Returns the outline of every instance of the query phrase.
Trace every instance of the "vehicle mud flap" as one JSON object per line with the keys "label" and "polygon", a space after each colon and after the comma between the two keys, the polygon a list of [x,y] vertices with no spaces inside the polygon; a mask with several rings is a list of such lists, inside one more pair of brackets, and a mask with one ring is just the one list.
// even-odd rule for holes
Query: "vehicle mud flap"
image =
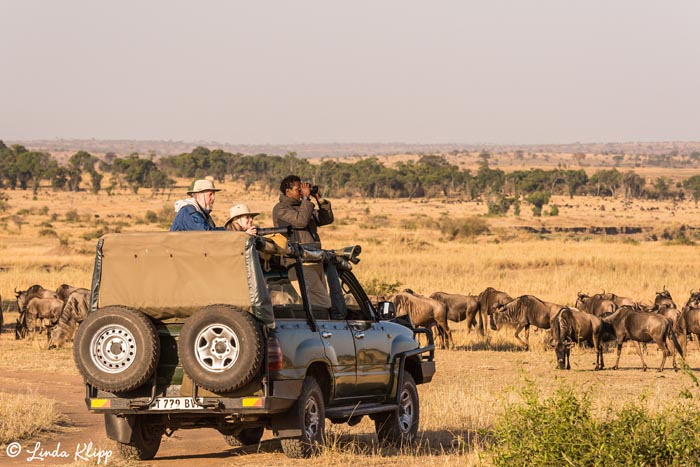
{"label": "vehicle mud flap", "polygon": [[118,416],[114,414],[104,414],[105,420],[105,428],[106,434],[109,439],[123,443],[130,443],[136,422],[136,417],[127,415],[122,416]]}
{"label": "vehicle mud flap", "polygon": [[289,438],[300,437],[302,434],[302,430],[300,426],[298,426],[298,421],[295,417],[288,413],[274,414],[271,420],[271,427],[273,434],[276,438]]}

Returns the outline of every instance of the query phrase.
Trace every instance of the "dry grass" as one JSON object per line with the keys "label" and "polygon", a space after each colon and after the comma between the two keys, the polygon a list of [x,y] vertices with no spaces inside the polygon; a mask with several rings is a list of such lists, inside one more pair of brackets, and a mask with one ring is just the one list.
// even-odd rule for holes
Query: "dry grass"
{"label": "dry grass", "polygon": [[[691,201],[677,205],[670,203],[636,202],[629,206],[621,201],[584,198],[554,200],[560,207],[560,217],[535,219],[524,204],[521,217],[486,218],[492,233],[464,241],[446,241],[437,227],[441,217],[465,218],[486,213],[486,205],[448,200],[381,200],[333,199],[336,223],[320,229],[326,248],[360,243],[364,250],[355,272],[362,281],[398,282],[425,295],[435,291],[476,294],[490,285],[513,295],[532,294],[549,301],[572,305],[579,290],[594,293],[602,289],[649,302],[665,284],[679,304],[686,300],[689,290],[700,288],[696,278],[700,265],[697,247],[653,242],[624,243],[622,237],[561,234],[543,239],[514,230],[513,226],[648,226],[658,230],[674,224],[696,225],[700,212]],[[508,329],[493,334],[488,342],[462,325],[454,325],[456,350],[437,352],[437,373],[433,383],[419,387],[421,399],[421,446],[412,452],[397,452],[374,444],[374,427],[368,419],[353,427],[339,425],[329,428],[331,444],[319,458],[304,461],[304,465],[474,465],[489,464],[479,432],[492,426],[506,403],[520,399],[514,390],[529,378],[548,395],[561,383],[590,392],[596,414],[643,397],[654,408],[673,403],[675,396],[692,384],[687,375],[671,371],[642,373],[640,361],[630,346],[624,351],[620,371],[593,372],[595,356],[591,350],[573,349],[571,372],[556,371],[553,353],[544,346],[544,334],[530,334],[531,352],[523,352]],[[115,196],[41,192],[37,201],[31,200],[31,193],[9,192],[11,212],[4,215],[6,228],[0,230],[0,293],[5,300],[13,298],[13,287],[23,289],[37,282],[52,289],[63,283],[90,287],[95,240],[84,240],[83,235],[102,227],[124,231],[163,231],[163,225],[136,222],[148,210],[158,212],[176,198],[137,196],[124,193]],[[0,370],[19,368],[75,374],[70,345],[60,350],[47,351],[44,336],[18,343],[10,332],[17,313],[5,313],[5,332],[0,337]],[[239,185],[227,184],[218,196],[214,216],[218,224],[223,224],[228,206],[245,200],[255,209],[269,214],[277,196],[260,190],[244,193]],[[282,466],[300,464],[277,454],[238,456],[229,465],[257,465],[268,462]],[[650,344],[646,360],[651,368],[660,363],[660,353]],[[695,344],[690,344],[689,364],[697,371],[700,361]],[[7,217],[23,209],[29,210],[20,228]],[[59,237],[38,235],[48,221]],[[66,221],[66,212],[77,210],[78,221]],[[268,214],[260,217],[259,225],[272,225]],[[606,366],[612,366],[614,355],[606,352]],[[39,212],[43,205],[50,206],[47,215]]]}
{"label": "dry grass", "polygon": [[51,431],[64,421],[63,416],[57,411],[56,401],[34,394],[13,394],[0,392],[0,448],[4,448],[7,443],[29,438],[38,435],[39,433]]}

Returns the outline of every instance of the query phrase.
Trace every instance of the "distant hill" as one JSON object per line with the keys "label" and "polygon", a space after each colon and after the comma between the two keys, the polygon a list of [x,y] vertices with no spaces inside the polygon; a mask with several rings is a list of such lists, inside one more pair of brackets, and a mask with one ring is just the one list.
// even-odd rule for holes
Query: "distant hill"
{"label": "distant hill", "polygon": [[44,140],[5,141],[6,144],[21,144],[31,149],[57,153],[83,150],[93,153],[107,153],[112,152],[118,155],[126,155],[136,152],[142,155],[166,156],[189,152],[198,145],[213,149],[222,149],[233,153],[283,155],[289,152],[295,152],[298,156],[307,158],[386,155],[405,154],[456,154],[466,152],[512,153],[516,151],[522,151],[530,153],[565,153],[612,154],[669,155],[688,154],[700,151],[700,142],[642,142],[545,144],[528,145],[466,144],[451,143],[437,144],[381,143],[338,143],[322,144],[318,143],[245,145],[204,141],[185,142],[181,141],[136,140],[54,139]]}

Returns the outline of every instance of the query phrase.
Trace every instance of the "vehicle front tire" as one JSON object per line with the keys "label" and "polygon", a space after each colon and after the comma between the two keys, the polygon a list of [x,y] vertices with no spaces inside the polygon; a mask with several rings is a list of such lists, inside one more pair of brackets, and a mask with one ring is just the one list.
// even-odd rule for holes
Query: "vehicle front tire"
{"label": "vehicle front tire", "polygon": [[154,458],[160,446],[164,430],[161,425],[147,422],[147,416],[140,415],[136,415],[136,422],[133,431],[131,441],[127,443],[116,442],[118,451],[123,458],[135,460],[149,460]]}
{"label": "vehicle front tire", "polygon": [[141,386],[150,379],[156,368],[160,351],[160,344],[155,327],[148,317],[137,311],[122,306],[109,306],[88,315],[79,327],[75,337],[73,352],[76,366],[87,382],[99,389],[115,393],[130,391]]}
{"label": "vehicle front tire", "polygon": [[375,417],[375,427],[379,441],[397,445],[404,445],[413,443],[415,441],[418,429],[420,412],[419,407],[419,399],[416,384],[410,373],[404,371],[402,387],[400,388],[399,405],[398,410],[379,415]]}
{"label": "vehicle front tire", "polygon": [[320,453],[320,448],[324,443],[325,419],[325,409],[323,393],[316,379],[312,376],[307,376],[304,381],[300,396],[288,415],[295,418],[302,432],[300,437],[280,439],[284,453],[291,458],[307,458]]}
{"label": "vehicle front tire", "polygon": [[228,305],[212,305],[202,309],[187,320],[181,330],[178,342],[178,353],[183,369],[196,385],[213,392],[229,392],[240,388],[251,381],[260,370],[264,354],[264,345],[262,331],[250,313]]}

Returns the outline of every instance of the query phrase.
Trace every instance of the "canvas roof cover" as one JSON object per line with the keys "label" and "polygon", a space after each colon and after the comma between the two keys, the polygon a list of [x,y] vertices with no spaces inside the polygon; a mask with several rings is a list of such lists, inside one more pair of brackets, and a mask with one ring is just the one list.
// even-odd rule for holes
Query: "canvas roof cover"
{"label": "canvas roof cover", "polygon": [[204,306],[214,304],[229,304],[251,311],[257,316],[260,307],[272,309],[252,237],[242,232],[210,232],[183,232],[108,234],[103,237],[102,254],[102,265],[99,289],[99,307],[122,305],[137,309],[157,319],[189,316]]}

